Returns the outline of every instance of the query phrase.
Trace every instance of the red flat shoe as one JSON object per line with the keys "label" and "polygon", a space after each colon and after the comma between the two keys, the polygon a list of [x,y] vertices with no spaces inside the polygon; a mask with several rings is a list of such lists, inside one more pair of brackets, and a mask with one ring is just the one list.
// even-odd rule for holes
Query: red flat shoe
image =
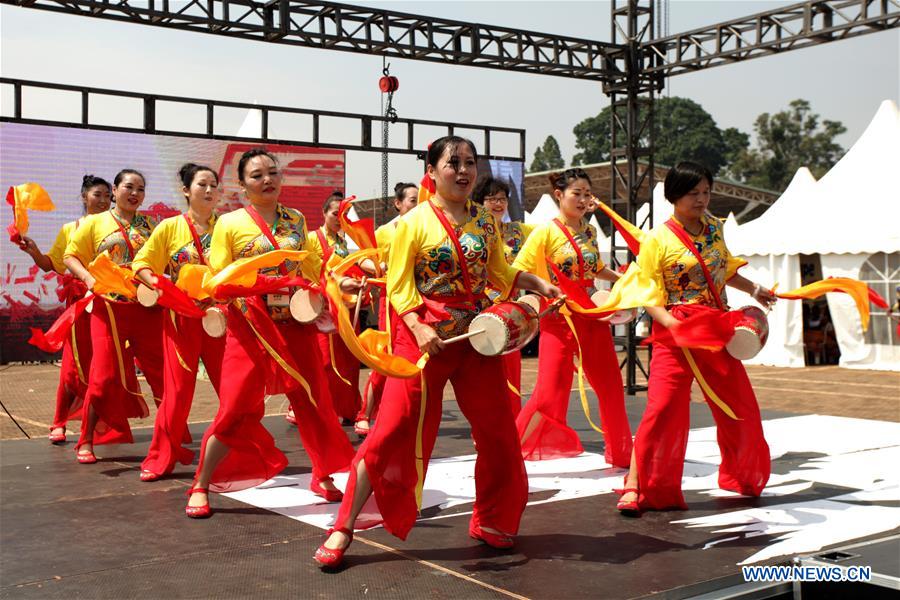
{"label": "red flat shoe", "polygon": [[294,415],[290,412],[289,412],[285,415],[285,419],[289,424],[297,426],[297,421]]}
{"label": "red flat shoe", "polygon": [[140,480],[143,482],[151,482],[156,481],[161,478],[161,475],[148,470],[142,470],[140,473]]}
{"label": "red flat shoe", "polygon": [[513,547],[515,542],[513,537],[508,535],[489,532],[484,530],[481,526],[470,523],[469,530],[469,534],[471,538],[481,541],[489,546],[496,549],[509,549]]}
{"label": "red flat shoe", "polygon": [[[623,516],[636,517],[640,517],[640,508],[637,500],[626,502],[619,500],[616,507],[617,509]],[[639,490],[636,488],[623,488],[625,489],[615,491],[622,493],[621,495],[631,492],[639,495]]]}
{"label": "red flat shoe", "polygon": [[64,429],[63,432],[58,434],[50,433],[48,436],[49,441],[53,444],[64,444],[66,441],[66,434]]}
{"label": "red flat shoe", "polygon": [[76,452],[76,458],[77,462],[81,464],[93,464],[97,462],[97,459],[92,450],[85,452]]}
{"label": "red flat shoe", "polygon": [[352,542],[353,538],[353,531],[342,527],[340,528],[332,528],[328,530],[326,535],[329,537],[335,532],[343,533],[348,536],[350,540],[345,548],[339,549],[335,549],[327,548],[324,543],[318,548],[314,556],[314,560],[320,564],[323,568],[334,569],[343,563],[345,553]]}
{"label": "red flat shoe", "polygon": [[324,481],[334,481],[329,477],[323,477],[325,478],[317,479],[313,478],[309,489],[315,494],[323,498],[328,502],[340,502],[343,498],[343,493],[339,490],[327,490],[319,484]]}
{"label": "red flat shoe", "polygon": [[208,489],[204,488],[195,488],[188,490],[187,494],[190,498],[192,494],[200,492],[207,493],[207,504],[200,506],[191,506],[189,505],[185,507],[185,513],[189,518],[198,519],[208,518],[213,514],[208,499]]}
{"label": "red flat shoe", "polygon": [[361,428],[358,424],[354,424],[354,432],[361,438],[363,438],[367,436],[370,432],[370,428]]}

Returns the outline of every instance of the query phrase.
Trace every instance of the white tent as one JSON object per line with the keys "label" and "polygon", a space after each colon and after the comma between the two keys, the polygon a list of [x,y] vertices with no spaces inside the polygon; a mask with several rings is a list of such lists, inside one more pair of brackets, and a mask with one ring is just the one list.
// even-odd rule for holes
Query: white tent
{"label": "white tent", "polygon": [[[800,255],[820,254],[823,277],[843,276],[865,280],[889,301],[893,301],[893,287],[900,283],[900,156],[900,114],[895,103],[888,100],[883,102],[864,133],[838,163],[817,182],[805,168],[799,169],[786,191],[763,216],[742,226],[726,225],[725,236],[732,253],[749,259],[746,276],[767,286],[777,282],[783,291],[800,285]],[[859,368],[900,370],[900,343],[883,311],[874,308],[870,335],[864,336],[857,311],[848,296],[829,293],[827,300],[841,353],[840,366]],[[770,340],[754,362],[780,366],[802,366],[804,362],[802,336],[802,312],[799,302],[785,301],[779,303],[770,317]],[[730,290],[731,304],[739,306],[750,301],[746,295]]]}
{"label": "white tent", "polygon": [[557,216],[559,210],[557,205],[549,194],[543,194],[539,201],[530,215],[526,215],[525,222],[529,224],[542,224],[550,221]]}

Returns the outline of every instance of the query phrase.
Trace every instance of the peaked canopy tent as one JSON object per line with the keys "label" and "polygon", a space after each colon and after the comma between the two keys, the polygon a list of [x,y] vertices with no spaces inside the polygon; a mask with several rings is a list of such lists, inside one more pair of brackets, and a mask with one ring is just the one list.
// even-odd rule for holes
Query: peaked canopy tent
{"label": "peaked canopy tent", "polygon": [[[787,190],[763,216],[743,225],[727,222],[725,233],[731,252],[749,259],[747,276],[766,284],[778,283],[780,289],[791,289],[800,285],[800,255],[820,255],[823,277],[852,277],[865,281],[890,303],[897,301],[895,289],[900,283],[900,172],[900,114],[894,101],[885,100],[861,137],[831,170],[817,182],[806,168],[799,169]],[[827,300],[841,354],[840,365],[853,368],[900,370],[900,339],[886,311],[873,307],[869,332],[863,332],[859,316],[850,298],[840,294],[828,294]],[[777,366],[804,366],[802,311],[798,302],[780,302],[770,316],[770,335],[766,348],[751,362]],[[751,300],[745,295],[731,290],[731,305],[740,305]]]}

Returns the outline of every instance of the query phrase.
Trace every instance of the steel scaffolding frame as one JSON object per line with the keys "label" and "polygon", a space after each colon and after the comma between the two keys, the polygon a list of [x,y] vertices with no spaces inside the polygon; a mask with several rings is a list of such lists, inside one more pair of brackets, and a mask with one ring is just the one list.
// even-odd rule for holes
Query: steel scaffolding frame
{"label": "steel scaffolding frame", "polygon": [[[3,4],[267,42],[596,81],[601,82],[612,103],[612,165],[611,202],[633,222],[642,199],[636,193],[642,180],[653,184],[653,109],[655,94],[662,90],[667,77],[895,28],[900,24],[900,0],[815,0],[782,7],[655,40],[653,0],[612,0],[612,43],[327,2],[231,0],[0,0]],[[632,324],[622,341],[626,348],[626,388],[629,394],[643,388],[635,381],[638,369],[648,374],[637,358],[638,341]],[[371,149],[371,126],[368,141],[363,134],[361,149]],[[619,250],[612,235],[612,257]],[[384,117],[368,116],[369,124]],[[520,155],[524,155],[524,132]]]}

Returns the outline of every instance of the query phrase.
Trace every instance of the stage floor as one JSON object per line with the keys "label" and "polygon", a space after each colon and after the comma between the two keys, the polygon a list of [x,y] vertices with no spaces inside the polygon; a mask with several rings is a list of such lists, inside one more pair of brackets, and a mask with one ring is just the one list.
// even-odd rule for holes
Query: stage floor
{"label": "stage floor", "polygon": [[[581,432],[587,454],[573,459],[529,463],[531,494],[515,550],[498,552],[467,538],[467,524],[471,508],[473,448],[468,427],[453,402],[446,402],[440,435],[425,488],[422,520],[403,543],[379,528],[359,533],[344,568],[336,573],[321,573],[311,558],[337,505],[320,504],[307,490],[310,468],[295,430],[280,417],[267,417],[265,422],[292,463],[281,476],[255,490],[211,497],[216,514],[209,520],[191,521],[182,513],[193,470],[182,466],[170,479],[141,484],[137,474],[152,430],[137,429],[135,445],[98,447],[99,464],[76,465],[72,445],[52,447],[44,439],[0,442],[0,596],[12,598],[197,598],[201,597],[532,598],[638,597],[667,590],[666,597],[677,598],[740,582],[740,564],[781,564],[792,556],[900,533],[900,424],[840,417],[764,412],[764,425],[773,456],[773,474],[765,494],[756,500],[719,492],[715,486],[717,454],[709,409],[692,403],[692,429],[685,472],[685,487],[690,510],[646,514],[640,519],[622,518],[613,508],[624,471],[604,465],[599,435],[589,430],[574,396],[569,421]],[[629,399],[628,410],[634,427],[644,407],[640,400]],[[196,423],[191,429],[198,441],[205,426]]]}

